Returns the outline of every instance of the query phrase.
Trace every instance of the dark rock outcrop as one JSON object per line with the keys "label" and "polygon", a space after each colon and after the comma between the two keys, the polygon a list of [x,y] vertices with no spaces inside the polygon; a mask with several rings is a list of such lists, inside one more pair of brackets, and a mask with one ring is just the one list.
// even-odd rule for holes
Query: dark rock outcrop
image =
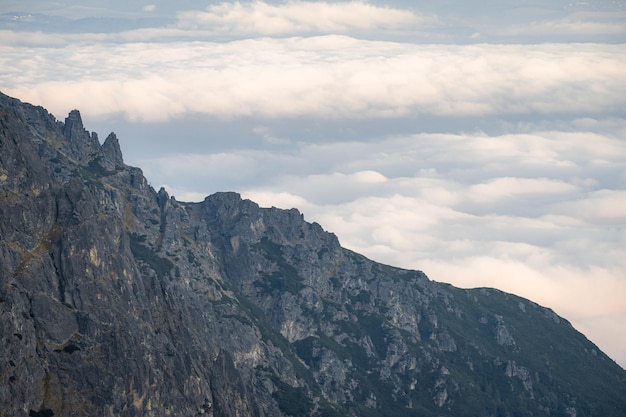
{"label": "dark rock outcrop", "polygon": [[81,116],[79,110],[72,110],[67,117],[63,126],[63,133],[65,138],[69,145],[65,147],[65,151],[75,160],[80,163],[86,163],[92,160],[95,154],[99,151],[100,147],[97,134],[93,133],[91,134],[84,128]]}
{"label": "dark rock outcrop", "polygon": [[298,210],[265,209],[233,193],[217,193],[198,203],[184,203],[150,187],[139,169],[124,165],[116,135],[110,135],[102,146],[84,127],[76,110],[62,124],[44,110],[0,94],[0,416],[282,416],[620,416],[626,413],[626,372],[562,318],[531,301],[492,289],[464,290],[429,280],[423,273],[382,265],[341,247],[336,237],[317,224],[306,223]]}
{"label": "dark rock outcrop", "polygon": [[123,169],[124,167],[123,157],[117,137],[114,133],[111,133],[105,140],[100,149],[99,156],[97,160],[103,168],[109,171],[113,171],[117,169]]}

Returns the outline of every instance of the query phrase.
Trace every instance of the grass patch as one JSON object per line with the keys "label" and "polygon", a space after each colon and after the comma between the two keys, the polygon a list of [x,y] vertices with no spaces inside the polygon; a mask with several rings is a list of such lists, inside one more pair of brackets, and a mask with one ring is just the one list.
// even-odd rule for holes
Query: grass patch
{"label": "grass patch", "polygon": [[255,282],[255,285],[268,291],[286,291],[295,294],[304,288],[302,276],[300,277],[296,268],[286,261],[282,247],[268,239],[267,237],[263,237],[259,243],[253,245],[253,248],[263,253],[265,258],[276,264],[277,270],[270,273],[263,274],[263,282]]}
{"label": "grass patch", "polygon": [[130,243],[130,247],[134,257],[143,262],[156,273],[159,278],[164,278],[169,275],[174,266],[172,262],[165,258],[160,257],[154,250],[143,244],[147,237],[133,233],[128,234]]}
{"label": "grass patch", "polygon": [[308,398],[303,388],[299,387],[293,387],[281,381],[277,378],[273,378],[273,381],[277,387],[277,391],[273,393],[273,396],[276,400],[281,411],[288,415],[295,417],[300,417],[309,416],[314,403]]}

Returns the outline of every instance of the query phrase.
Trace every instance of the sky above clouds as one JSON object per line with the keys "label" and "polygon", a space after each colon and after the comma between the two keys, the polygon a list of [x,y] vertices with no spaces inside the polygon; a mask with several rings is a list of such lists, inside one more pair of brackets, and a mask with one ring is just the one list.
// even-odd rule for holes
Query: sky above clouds
{"label": "sky above clouds", "polygon": [[86,127],[104,137],[112,130],[118,135],[127,164],[140,166],[154,187],[163,186],[180,201],[197,201],[216,191],[233,190],[265,206],[296,207],[310,220],[335,233],[343,245],[381,262],[426,272],[430,278],[463,287],[491,286],[520,295],[555,309],[625,368],[626,362],[626,1],[478,1],[250,1],[65,1],[4,0],[0,5],[0,91],[44,107],[62,120],[72,108],[80,109]]}

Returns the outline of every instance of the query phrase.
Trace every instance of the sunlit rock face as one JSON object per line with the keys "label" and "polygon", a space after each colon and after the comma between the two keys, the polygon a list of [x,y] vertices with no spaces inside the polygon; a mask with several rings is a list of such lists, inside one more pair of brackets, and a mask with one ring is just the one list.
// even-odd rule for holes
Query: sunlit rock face
{"label": "sunlit rock face", "polygon": [[626,373],[564,319],[533,302],[492,289],[464,290],[429,280],[424,273],[378,264],[341,247],[337,238],[317,224],[306,223],[298,210],[265,209],[235,193],[217,193],[198,203],[185,203],[151,187],[140,170],[124,164],[116,135],[110,134],[103,144],[84,128],[78,110],[60,123],[43,109],[0,95],[0,397],[0,416],[51,416],[92,415],[131,416],[464,416],[530,415],[623,416],[626,409]]}

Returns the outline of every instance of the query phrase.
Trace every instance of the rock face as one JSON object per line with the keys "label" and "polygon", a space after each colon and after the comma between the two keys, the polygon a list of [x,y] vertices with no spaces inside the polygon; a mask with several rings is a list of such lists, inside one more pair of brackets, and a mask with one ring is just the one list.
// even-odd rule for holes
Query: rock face
{"label": "rock face", "polygon": [[382,265],[341,247],[336,237],[317,224],[306,223],[298,210],[266,209],[233,193],[217,193],[198,203],[184,203],[150,187],[139,169],[125,165],[114,133],[100,146],[96,135],[85,131],[78,111],[72,111],[63,124],[42,109],[0,94],[0,416],[360,416],[626,416],[626,372],[551,310],[524,299],[492,289],[464,290],[429,280],[423,273]]}

